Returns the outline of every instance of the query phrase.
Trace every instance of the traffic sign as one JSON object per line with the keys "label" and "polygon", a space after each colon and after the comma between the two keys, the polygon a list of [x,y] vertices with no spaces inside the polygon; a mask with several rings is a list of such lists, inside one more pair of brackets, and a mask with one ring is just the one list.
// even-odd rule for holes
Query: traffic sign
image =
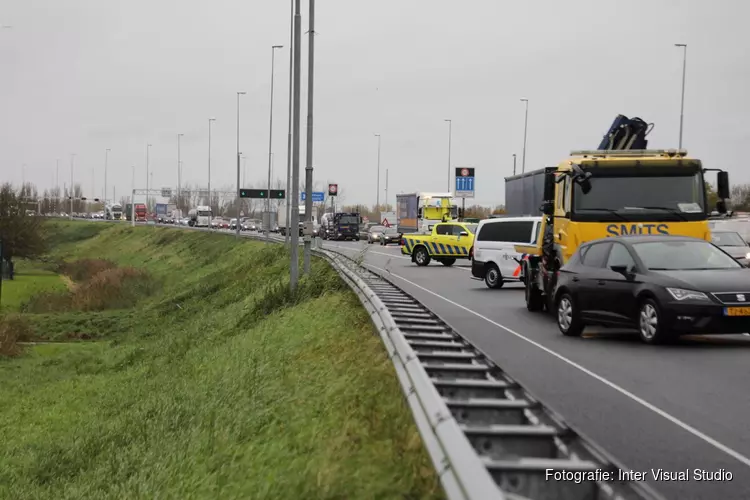
{"label": "traffic sign", "polygon": [[475,194],[475,168],[461,167],[457,167],[455,170],[455,197],[464,198],[474,198]]}
{"label": "traffic sign", "polygon": [[161,188],[161,196],[167,198],[171,197],[172,193],[172,192],[171,188]]}
{"label": "traffic sign", "polygon": [[338,185],[336,184],[329,184],[328,187],[328,192],[329,196],[337,196],[338,190]]}
{"label": "traffic sign", "polygon": [[380,224],[383,225],[385,227],[390,228],[391,226],[388,220],[389,219],[383,219],[382,223]]}
{"label": "traffic sign", "polygon": [[[312,201],[315,202],[324,202],[325,200],[325,193],[323,192],[312,192]],[[300,194],[301,201],[306,201],[306,192],[302,191]]]}

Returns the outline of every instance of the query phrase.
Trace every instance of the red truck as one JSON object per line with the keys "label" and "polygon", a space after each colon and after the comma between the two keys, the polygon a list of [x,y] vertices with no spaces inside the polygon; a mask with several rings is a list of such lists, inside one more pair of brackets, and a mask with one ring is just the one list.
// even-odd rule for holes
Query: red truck
{"label": "red truck", "polygon": [[135,220],[137,221],[141,221],[145,222],[147,219],[147,208],[145,204],[135,204],[134,210],[135,212]]}

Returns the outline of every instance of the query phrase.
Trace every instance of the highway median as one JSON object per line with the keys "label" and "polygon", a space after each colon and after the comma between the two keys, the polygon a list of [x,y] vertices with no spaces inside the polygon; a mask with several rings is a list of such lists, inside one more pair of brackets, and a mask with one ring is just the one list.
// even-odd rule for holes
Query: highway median
{"label": "highway median", "polygon": [[326,261],[313,257],[312,268],[293,294],[288,288],[289,253],[283,246],[201,232],[156,227],[62,221],[45,224],[50,252],[43,260],[46,270],[68,286],[40,291],[18,306],[19,312],[0,317],[0,337],[20,332],[15,347],[0,355],[0,440],[0,498],[342,498],[444,498],[442,490],[397,381],[394,368],[358,299]]}

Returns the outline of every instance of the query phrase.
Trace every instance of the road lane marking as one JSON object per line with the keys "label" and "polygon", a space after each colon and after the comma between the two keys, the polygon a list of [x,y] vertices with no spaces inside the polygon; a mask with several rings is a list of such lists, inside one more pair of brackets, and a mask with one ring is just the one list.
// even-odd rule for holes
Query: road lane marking
{"label": "road lane marking", "polygon": [[396,274],[373,265],[365,263],[364,265],[400,279],[409,284],[473,315],[525,341],[584,373],[615,390],[623,395],[676,425],[689,433],[730,456],[747,466],[750,467],[750,458],[738,452],[677,418],[665,411],[650,403],[624,388],[570,359],[535,341],[505,326],[490,319],[483,315]]}

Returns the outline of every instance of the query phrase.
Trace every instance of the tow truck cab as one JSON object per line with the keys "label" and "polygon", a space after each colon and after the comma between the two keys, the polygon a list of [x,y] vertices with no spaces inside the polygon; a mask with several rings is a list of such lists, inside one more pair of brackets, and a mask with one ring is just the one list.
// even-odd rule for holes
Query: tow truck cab
{"label": "tow truck cab", "polygon": [[667,234],[694,237],[711,241],[708,219],[714,207],[709,207],[704,174],[711,170],[717,170],[717,191],[719,199],[715,210],[726,213],[725,199],[729,198],[729,183],[727,171],[704,168],[700,160],[688,157],[685,150],[619,150],[611,151],[590,150],[572,152],[570,157],[555,167],[550,167],[518,176],[506,178],[506,207],[512,215],[514,210],[529,210],[529,203],[540,202],[536,208],[543,216],[540,238],[536,246],[516,245],[516,251],[529,256],[523,263],[527,289],[526,297],[528,310],[541,309],[554,287],[557,270],[568,261],[582,243],[600,238],[628,234]]}

